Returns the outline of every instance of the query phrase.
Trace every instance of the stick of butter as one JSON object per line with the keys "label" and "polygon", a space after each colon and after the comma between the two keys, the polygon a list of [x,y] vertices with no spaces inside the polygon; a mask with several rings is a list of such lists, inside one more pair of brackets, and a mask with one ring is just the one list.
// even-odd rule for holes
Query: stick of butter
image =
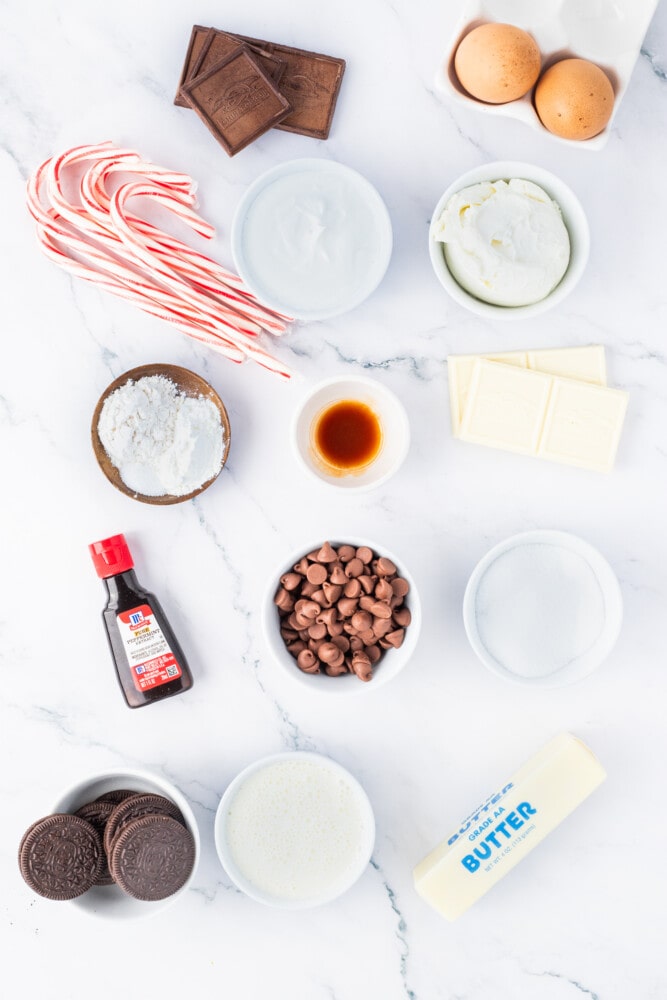
{"label": "stick of butter", "polygon": [[601,784],[607,774],[588,747],[572,734],[563,733],[552,740],[528,761],[498,792],[492,795],[460,825],[458,829],[415,867],[413,874],[416,891],[447,920],[454,921],[511,870]]}
{"label": "stick of butter", "polygon": [[628,394],[623,391],[499,363],[479,359],[475,361],[459,436],[462,440],[531,455],[602,472],[609,472],[613,467],[627,407]]}
{"label": "stick of butter", "polygon": [[588,346],[506,352],[480,355],[452,355],[447,358],[452,428],[454,435],[458,436],[465,409],[476,360],[481,359],[595,384],[605,386],[607,382],[604,348],[601,344]]}

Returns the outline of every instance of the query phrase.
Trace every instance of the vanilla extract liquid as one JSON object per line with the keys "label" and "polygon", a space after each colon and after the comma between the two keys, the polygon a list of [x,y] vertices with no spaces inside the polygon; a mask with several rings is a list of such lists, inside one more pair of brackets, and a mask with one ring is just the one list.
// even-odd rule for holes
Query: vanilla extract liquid
{"label": "vanilla extract liquid", "polygon": [[359,400],[351,399],[336,402],[327,407],[318,417],[313,428],[313,443],[316,451],[322,461],[330,468],[342,474],[365,468],[378,456],[382,443],[382,430],[379,419],[369,406]]}

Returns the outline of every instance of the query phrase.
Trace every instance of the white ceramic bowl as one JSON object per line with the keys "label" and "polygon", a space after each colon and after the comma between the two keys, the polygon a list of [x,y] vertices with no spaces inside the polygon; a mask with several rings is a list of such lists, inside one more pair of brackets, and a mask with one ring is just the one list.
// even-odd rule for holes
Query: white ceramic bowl
{"label": "white ceramic bowl", "polygon": [[138,770],[113,771],[109,770],[85,778],[63,791],[50,810],[54,813],[71,813],[113,789],[127,789],[139,792],[163,795],[178,807],[193,838],[195,849],[195,859],[192,871],[186,883],[175,893],[166,899],[150,902],[137,900],[125,893],[116,885],[94,887],[70,902],[86,914],[109,919],[124,919],[150,916],[173,904],[191,885],[198,865],[200,850],[200,836],[195,816],[186,798],[174,785],[162,778],[149,772]]}
{"label": "white ceramic bowl", "polygon": [[[291,437],[296,456],[303,468],[321,482],[349,492],[361,492],[379,487],[398,471],[408,453],[410,442],[410,426],[404,407],[395,394],[374,379],[360,376],[347,376],[324,381],[311,389],[296,413],[293,423]],[[371,463],[359,470],[342,474],[328,467],[319,459],[312,439],[315,422],[319,414],[330,405],[341,400],[354,400],[366,404],[379,420],[382,431],[382,441],[379,453]]]}
{"label": "white ceramic bowl", "polygon": [[411,589],[405,602],[411,613],[411,623],[406,629],[403,644],[397,649],[387,649],[373,670],[373,678],[368,682],[363,682],[356,675],[348,674],[332,678],[325,674],[307,674],[300,670],[295,660],[287,649],[280,633],[280,620],[274,597],[280,585],[280,577],[287,572],[306,554],[320,547],[326,539],[320,539],[310,546],[301,546],[282,564],[271,578],[264,597],[262,608],[262,627],[266,642],[276,662],[286,676],[306,690],[323,696],[340,697],[368,694],[395,678],[404,668],[412,657],[418,642],[422,619],[420,597],[414,580],[401,558],[395,555],[382,544],[352,536],[328,539],[334,547],[344,544],[369,547],[380,556],[388,557],[396,566],[401,576],[406,579]]}
{"label": "white ceramic bowl", "polygon": [[[221,863],[234,884],[251,898],[267,905],[285,909],[306,909],[325,904],[340,896],[350,888],[364,872],[372,855],[375,839],[375,822],[372,807],[365,792],[357,780],[341,765],[327,757],[313,752],[303,751],[292,751],[265,757],[245,768],[230,784],[223,795],[216,813],[214,833],[217,852]],[[306,761],[316,765],[333,774],[337,781],[343,783],[351,793],[361,819],[360,840],[356,843],[355,857],[344,877],[334,879],[317,893],[304,898],[285,898],[271,894],[255,885],[239,868],[230,848],[228,837],[228,821],[235,797],[247,780],[260,771],[275,764]],[[284,830],[284,821],[275,830],[275,840],[279,852],[281,835]],[[309,817],[304,815],[307,825]]]}
{"label": "white ceramic bowl", "polygon": [[[581,204],[571,188],[556,176],[540,167],[523,162],[507,161],[496,161],[476,167],[463,174],[448,186],[435,207],[429,232],[429,255],[437,278],[454,300],[467,309],[483,317],[501,320],[534,317],[556,306],[572,291],[581,277],[589,257],[590,241],[589,226]],[[513,178],[525,179],[541,186],[559,206],[570,240],[570,258],[567,270],[559,283],[544,299],[530,305],[509,307],[495,305],[482,301],[465,290],[456,280],[448,268],[444,252],[444,244],[434,237],[433,228],[452,196],[466,187],[485,181],[508,180]]]}
{"label": "white ceramic bowl", "polygon": [[[551,530],[535,530],[515,535],[498,544],[485,555],[474,569],[466,588],[463,605],[463,617],[467,636],[476,655],[489,670],[506,680],[531,687],[554,688],[583,679],[595,670],[609,655],[619,635],[623,616],[622,596],[618,580],[607,560],[589,543],[569,533]],[[555,546],[565,554],[569,568],[563,571],[561,581],[562,602],[554,602],[553,626],[573,637],[578,635],[577,626],[580,621],[593,621],[593,608],[568,606],[567,598],[579,581],[581,594],[598,586],[595,595],[595,611],[603,608],[603,618],[599,632],[558,669],[540,676],[527,676],[514,670],[490,650],[488,646],[494,646],[497,652],[507,641],[489,639],[489,622],[485,624],[486,642],[482,638],[479,626],[479,595],[486,573],[507,554],[520,549],[527,551],[528,546]],[[536,567],[533,578],[525,577],[514,584],[511,579],[507,579],[500,602],[493,611],[495,619],[502,618],[504,624],[512,621],[518,603],[514,597],[519,588],[534,592],[530,600],[540,601],[545,588]],[[550,638],[546,629],[540,641],[546,652]],[[515,622],[517,633],[521,624]]]}
{"label": "white ceramic bowl", "polygon": [[[384,201],[370,182],[355,170],[337,162],[321,159],[299,159],[280,164],[263,174],[248,187],[237,208],[231,229],[231,248],[236,268],[246,284],[260,301],[280,312],[301,320],[322,320],[349,311],[367,298],[380,284],[390,261],[393,242],[391,221]],[[299,201],[299,184],[303,192],[303,205]],[[277,202],[279,217],[274,212]]]}

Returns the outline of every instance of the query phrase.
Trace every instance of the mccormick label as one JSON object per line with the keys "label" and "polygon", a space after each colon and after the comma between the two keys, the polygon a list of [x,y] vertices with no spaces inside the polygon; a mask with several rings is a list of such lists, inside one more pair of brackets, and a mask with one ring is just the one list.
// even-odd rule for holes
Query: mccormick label
{"label": "mccormick label", "polygon": [[150,607],[145,604],[121,613],[117,617],[117,623],[135,686],[141,692],[174,680],[182,675],[182,671],[161,630]]}

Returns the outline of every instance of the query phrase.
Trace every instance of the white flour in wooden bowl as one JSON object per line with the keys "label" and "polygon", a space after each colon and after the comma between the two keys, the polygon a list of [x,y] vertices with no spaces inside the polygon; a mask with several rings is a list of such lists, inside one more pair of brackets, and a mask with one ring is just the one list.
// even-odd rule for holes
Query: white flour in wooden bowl
{"label": "white flour in wooden bowl", "polygon": [[164,376],[154,375],[127,382],[108,397],[102,408],[98,424],[98,436],[109,458],[130,490],[146,496],[184,496],[196,490],[217,475],[221,468],[225,438],[219,412],[212,400],[202,396],[193,397],[181,392],[174,382]]}

